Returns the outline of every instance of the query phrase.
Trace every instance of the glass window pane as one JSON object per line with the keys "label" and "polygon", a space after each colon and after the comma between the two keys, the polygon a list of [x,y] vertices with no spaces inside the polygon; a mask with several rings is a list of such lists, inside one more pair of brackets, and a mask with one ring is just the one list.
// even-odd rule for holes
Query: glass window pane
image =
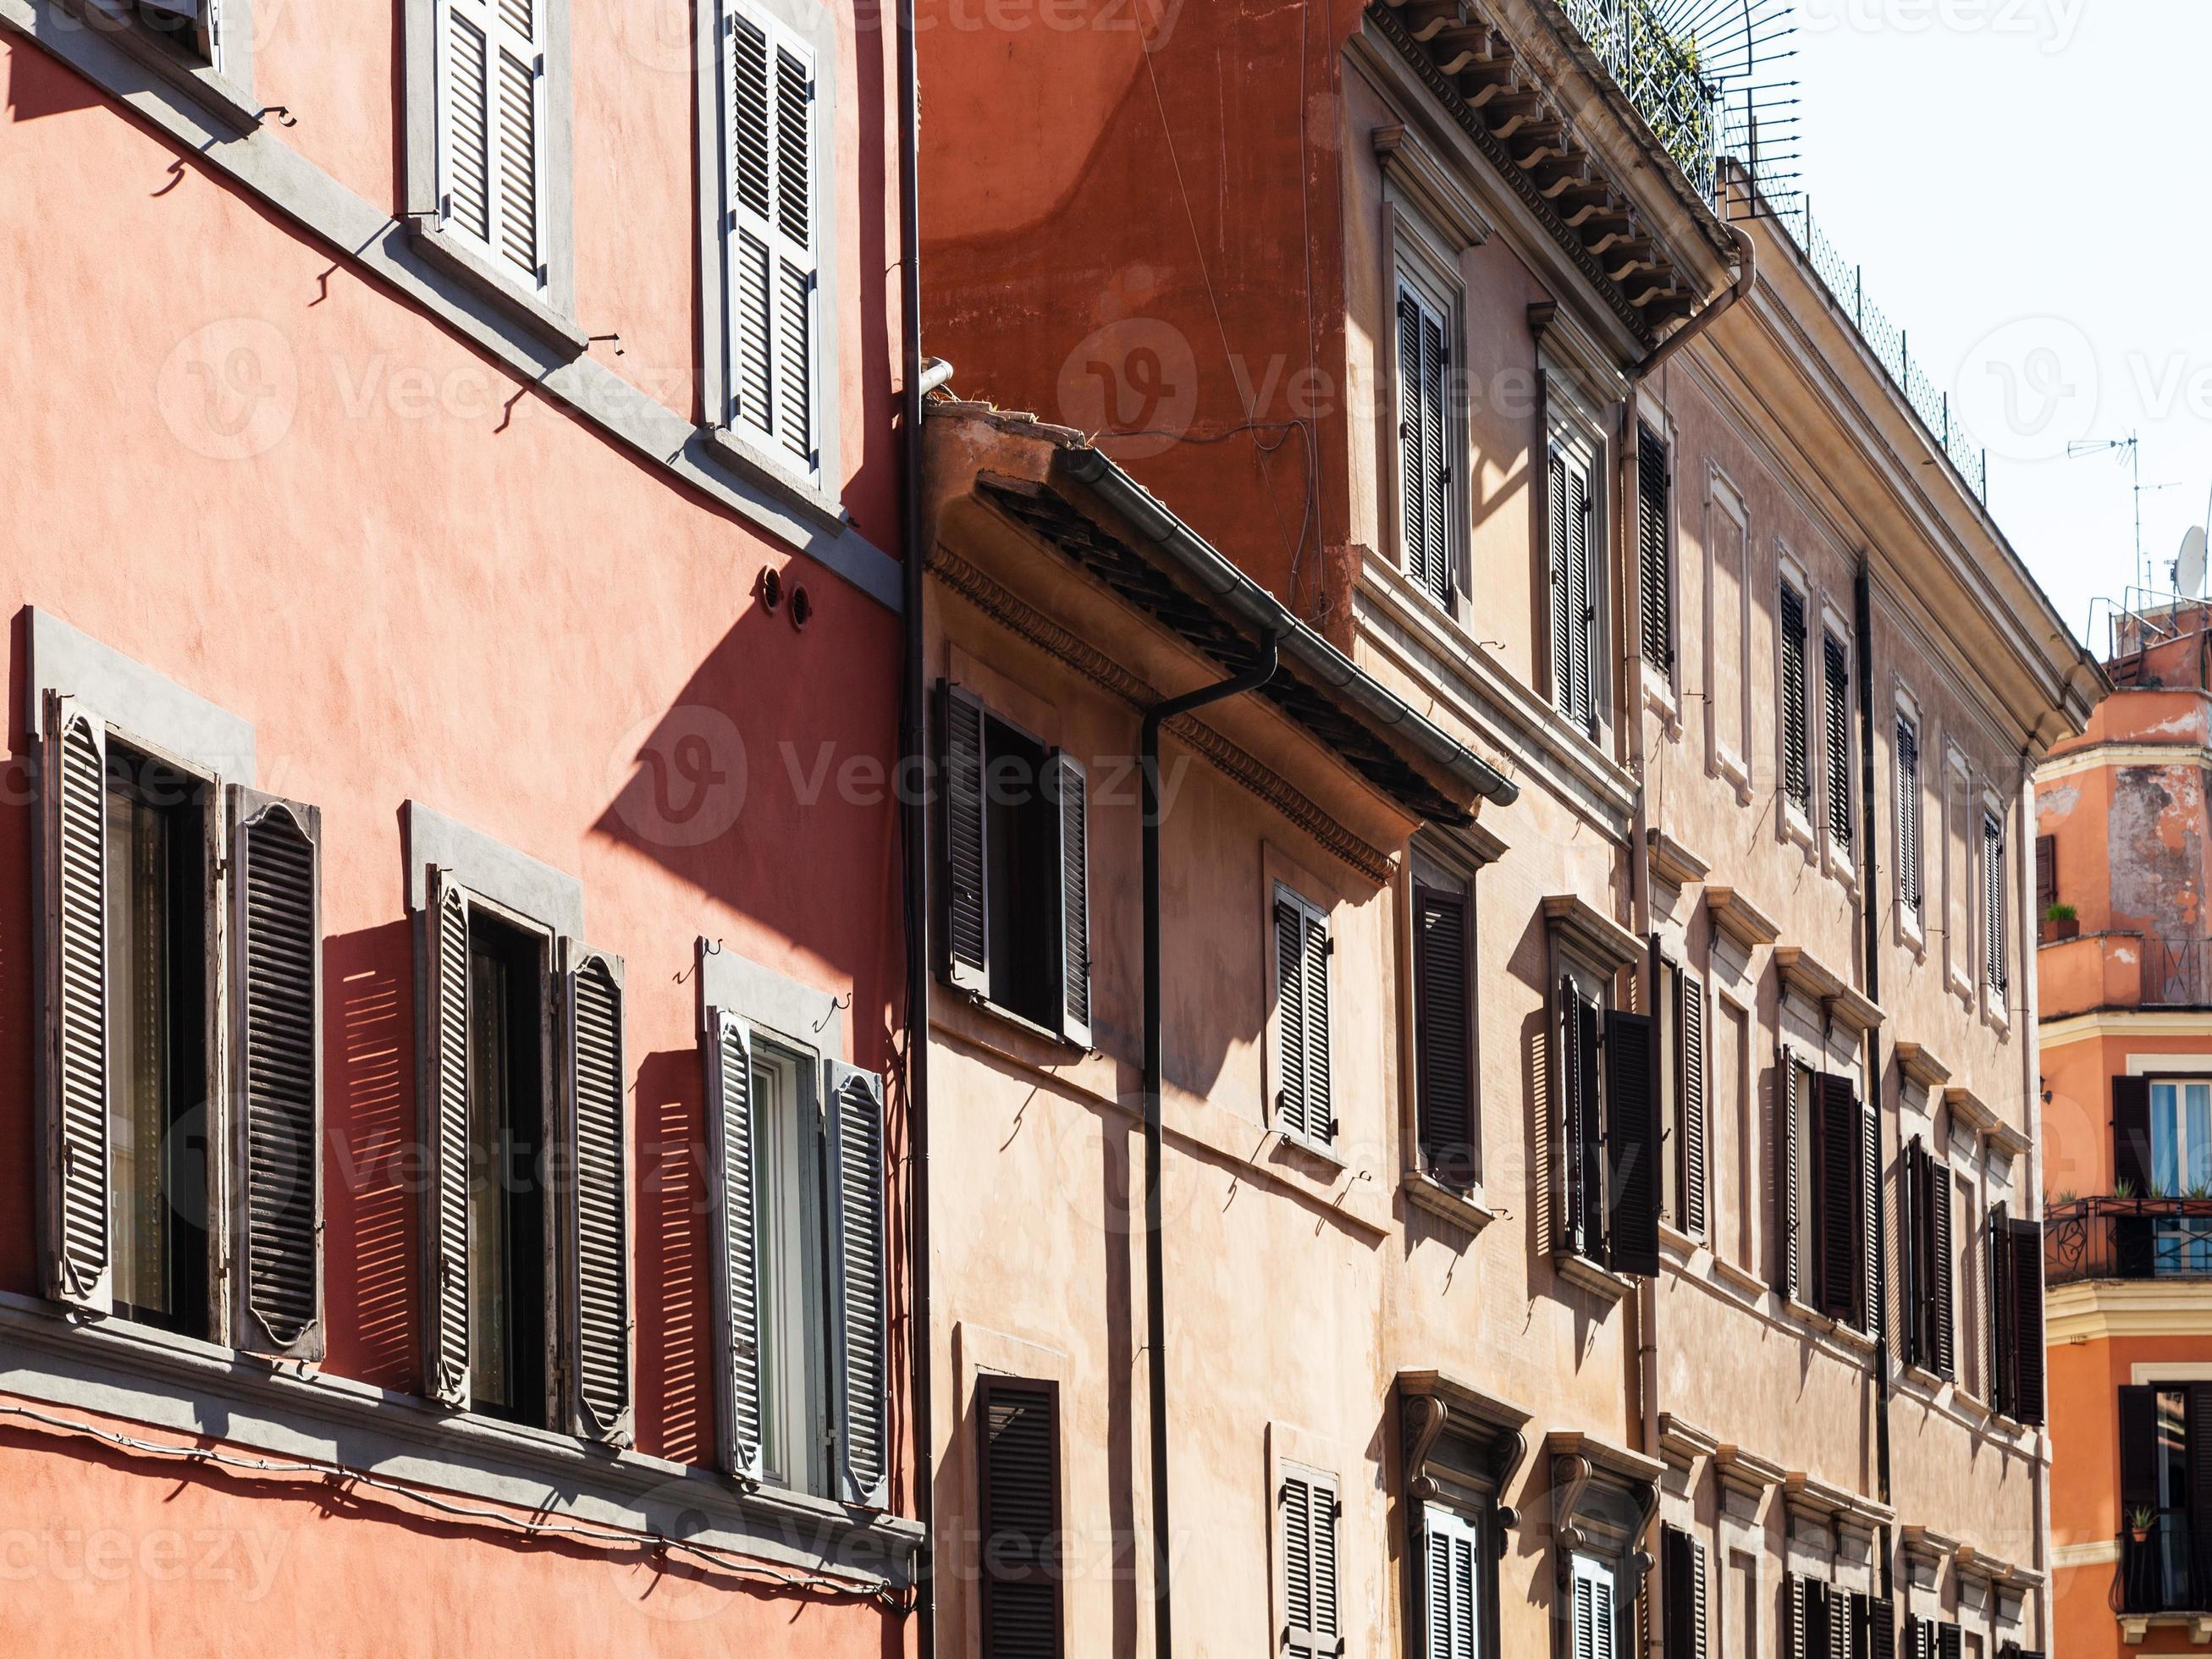
{"label": "glass window pane", "polygon": [[113,1292],[116,1302],[139,1314],[171,1314],[169,1237],[161,1178],[164,1131],[169,1114],[166,1058],[168,1042],[167,837],[162,815],[111,784],[107,798],[106,964],[109,989],[109,1071]]}
{"label": "glass window pane", "polygon": [[508,1249],[506,1224],[504,1106],[508,1088],[507,1032],[507,989],[506,966],[497,956],[475,950],[471,959],[469,1247],[471,1390],[477,1405],[510,1407],[507,1319]]}
{"label": "glass window pane", "polygon": [[2192,1194],[2212,1186],[2212,1085],[2194,1082],[2186,1085],[2183,1168],[2184,1188]]}
{"label": "glass window pane", "polygon": [[2157,1083],[2152,1087],[2152,1182],[2154,1193],[2168,1194],[2179,1189],[2180,1161],[2178,1089],[2172,1083]]}

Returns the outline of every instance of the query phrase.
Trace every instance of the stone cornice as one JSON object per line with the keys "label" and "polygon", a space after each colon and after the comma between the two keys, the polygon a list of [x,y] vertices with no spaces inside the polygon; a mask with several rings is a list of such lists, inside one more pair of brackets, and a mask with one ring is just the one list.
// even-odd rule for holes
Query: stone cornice
{"label": "stone cornice", "polygon": [[1646,831],[1647,859],[1654,876],[1679,890],[1704,882],[1711,866],[1684,844],[1656,825]]}
{"label": "stone cornice", "polygon": [[1820,1006],[1831,1019],[1846,1027],[1853,1036],[1861,1036],[1884,1023],[1884,1011],[1850,985],[1844,976],[1823,964],[1802,946],[1778,946],[1774,952],[1774,963],[1784,985]]}
{"label": "stone cornice", "polygon": [[1545,916],[1553,931],[1590,957],[1593,965],[1610,973],[1633,965],[1644,957],[1647,948],[1640,939],[1576,893],[1547,896],[1541,902]]}
{"label": "stone cornice", "polygon": [[1942,1088],[1951,1074],[1949,1067],[1929,1048],[1920,1042],[1899,1040],[1893,1045],[1900,1072],[1905,1078],[1931,1094]]}
{"label": "stone cornice", "polygon": [[1707,908],[1715,926],[1746,951],[1776,942],[1779,928],[1739,890],[1730,885],[1708,884],[1705,889]]}

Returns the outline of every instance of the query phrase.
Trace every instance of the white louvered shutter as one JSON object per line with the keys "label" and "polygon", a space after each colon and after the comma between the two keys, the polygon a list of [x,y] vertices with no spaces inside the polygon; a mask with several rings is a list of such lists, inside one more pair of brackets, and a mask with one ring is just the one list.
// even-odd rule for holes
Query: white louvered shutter
{"label": "white louvered shutter", "polygon": [[721,23],[724,126],[725,254],[729,427],[812,475],[818,465],[822,390],[818,384],[820,243],[816,66],[810,46],[764,9],[726,0]]}
{"label": "white louvered shutter", "polygon": [[1287,898],[1278,896],[1273,914],[1273,941],[1276,973],[1277,1084],[1274,1127],[1285,1134],[1306,1133],[1307,1034],[1306,957],[1304,943],[1304,920],[1299,908]]}
{"label": "white louvered shutter", "polygon": [[1331,1003],[1328,962],[1332,949],[1328,921],[1316,912],[1308,912],[1303,920],[1305,957],[1305,1116],[1307,1137],[1323,1145],[1334,1145],[1337,1132],[1333,1103],[1330,1018]]}
{"label": "white louvered shutter", "polygon": [[1576,457],[1567,465],[1566,507],[1568,556],[1568,611],[1571,696],[1571,716],[1583,730],[1590,731],[1595,726],[1595,581],[1594,567],[1593,499],[1587,463]]}
{"label": "white louvered shutter", "polygon": [[568,1393],[572,1431],[582,1437],[620,1446],[631,1443],[634,1422],[630,1352],[631,1328],[626,1100],[628,1090],[623,1032],[623,965],[621,958],[564,943],[563,1014],[566,1053],[563,1127],[569,1154],[566,1200],[566,1265],[568,1280]]}
{"label": "white louvered shutter", "polygon": [[107,1313],[112,1307],[110,1237],[106,890],[106,729],[103,720],[76,700],[48,692],[43,706],[40,850],[43,899],[42,967],[45,994],[40,1089],[43,1129],[42,1241],[46,1291],[55,1299],[89,1312]]}
{"label": "white louvered shutter", "polygon": [[546,0],[440,0],[437,8],[437,103],[440,215],[442,229],[459,235],[501,270],[510,270],[535,294],[548,286],[544,250]]}
{"label": "white louvered shutter", "polygon": [[1482,1571],[1481,1531],[1474,1522],[1450,1510],[1430,1504],[1424,1510],[1423,1615],[1426,1642],[1421,1659],[1480,1659],[1483,1652],[1478,1592]]}
{"label": "white louvered shutter", "polygon": [[322,1358],[321,1180],[319,811],[235,785],[228,790],[230,860],[233,1108],[240,1194],[237,1339],[240,1347],[303,1360]]}
{"label": "white louvered shutter", "polygon": [[759,1334],[759,1303],[750,1036],[743,1022],[726,1010],[709,1008],[703,1036],[708,1143],[714,1190],[714,1278],[720,1361],[715,1369],[721,1466],[733,1475],[757,1483],[764,1474]]}
{"label": "white louvered shutter", "polygon": [[830,1185],[832,1209],[832,1327],[836,1354],[839,1465],[845,1502],[880,1510],[889,1498],[886,1397],[884,1109],[880,1077],[833,1060],[829,1066]]}
{"label": "white louvered shutter", "polygon": [[1613,1578],[1609,1570],[1592,1559],[1577,1555],[1572,1559],[1571,1659],[1614,1659],[1615,1620]]}
{"label": "white louvered shutter", "polygon": [[1063,1013],[1062,1035],[1087,1050],[1091,1042],[1091,964],[1087,866],[1087,776],[1082,765],[1061,750],[1051,757],[1052,799],[1057,805],[1060,884],[1060,933]]}
{"label": "white louvered shutter", "polygon": [[984,808],[985,717],[981,703],[963,689],[946,681],[939,690],[939,753],[944,771],[940,830],[939,957],[942,971],[954,988],[981,995],[988,993],[988,815]]}
{"label": "white louvered shutter", "polygon": [[1399,291],[1399,375],[1402,403],[1399,453],[1405,564],[1407,575],[1437,603],[1449,606],[1452,595],[1450,499],[1450,471],[1446,410],[1448,333],[1439,312],[1411,288],[1401,285]]}
{"label": "white louvered shutter", "polygon": [[1336,1477],[1320,1471],[1285,1463],[1278,1498],[1285,1626],[1281,1650],[1291,1659],[1321,1659],[1340,1652],[1338,1543],[1340,1504]]}
{"label": "white louvered shutter", "polygon": [[471,1404],[468,1273],[470,981],[469,898],[448,871],[434,867],[430,873],[422,998],[422,1085],[419,1093],[422,1143],[428,1151],[423,1222],[422,1269],[426,1278],[424,1378],[427,1392],[440,1402],[465,1411]]}
{"label": "white louvered shutter", "polygon": [[1571,716],[1574,708],[1572,629],[1571,619],[1568,465],[1565,453],[1555,446],[1548,454],[1545,498],[1549,585],[1550,669],[1553,702],[1559,711]]}

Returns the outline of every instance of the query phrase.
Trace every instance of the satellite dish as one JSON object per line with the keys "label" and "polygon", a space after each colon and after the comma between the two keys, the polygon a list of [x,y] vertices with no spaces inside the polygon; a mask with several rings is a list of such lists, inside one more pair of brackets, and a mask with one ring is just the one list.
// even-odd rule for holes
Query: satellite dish
{"label": "satellite dish", "polygon": [[2177,592],[2184,597],[2195,598],[2203,595],[2207,572],[2207,532],[2203,526],[2191,526],[2185,534],[2174,567],[2174,583]]}

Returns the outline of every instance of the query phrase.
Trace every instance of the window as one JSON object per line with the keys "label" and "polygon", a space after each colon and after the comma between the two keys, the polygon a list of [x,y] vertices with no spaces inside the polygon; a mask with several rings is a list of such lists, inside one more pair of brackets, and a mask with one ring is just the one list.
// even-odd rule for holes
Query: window
{"label": "window", "polygon": [[1653,1002],[1658,1012],[1665,1182],[1664,1213],[1676,1228],[1690,1237],[1703,1237],[1708,1224],[1708,1114],[1705,988],[1701,981],[1664,957],[1657,963],[1658,990]]}
{"label": "window", "polygon": [[1333,1105],[1329,960],[1333,951],[1328,915],[1317,904],[1279,883],[1274,889],[1272,956],[1275,1071],[1272,1127],[1294,1139],[1326,1149],[1333,1145],[1339,1132]]}
{"label": "window", "polygon": [[1906,1659],[1963,1659],[1963,1632],[1960,1624],[1916,1617],[1907,1621]]}
{"label": "window", "polygon": [[94,27],[173,82],[200,94],[236,125],[250,125],[259,112],[253,97],[253,21],[250,0],[82,0],[81,9]]}
{"label": "window", "polygon": [[1708,559],[1706,583],[1708,770],[1735,785],[1740,799],[1747,799],[1750,793],[1753,719],[1751,538],[1747,508],[1740,493],[1716,471],[1708,474],[1705,525]]}
{"label": "window", "polygon": [[1447,393],[1454,307],[1446,304],[1433,285],[1401,278],[1397,302],[1397,369],[1401,414],[1398,447],[1403,558],[1407,575],[1436,602],[1449,608],[1452,602],[1458,546],[1457,509],[1461,495],[1455,485],[1454,459],[1461,447],[1449,414]]}
{"label": "window", "polygon": [[1989,1403],[1998,1414],[2024,1424],[2040,1425],[2045,1414],[2045,1362],[2042,1275],[2043,1251],[2041,1226],[2032,1219],[2012,1220],[2001,1203],[1990,1212],[1988,1241],[1990,1353]]}
{"label": "window", "polygon": [[824,1120],[801,1060],[763,1040],[755,1044],[751,1067],[752,1218],[755,1230],[763,1474],[771,1483],[827,1497],[832,1491],[826,1453],[833,1429],[828,1408],[830,1346],[826,1304],[830,1273],[828,1226],[823,1202],[826,1157]]}
{"label": "window", "polygon": [[2046,918],[2050,908],[2059,902],[2056,857],[2056,837],[2052,834],[2038,835],[2035,841],[2036,917],[2039,920]]}
{"label": "window", "polygon": [[1871,1329],[1871,1287],[1874,1284],[1873,1187],[1878,1176],[1878,1144],[1873,1113],[1862,1106],[1849,1076],[1820,1073],[1785,1051],[1779,1060],[1775,1182],[1779,1281],[1775,1287],[1786,1297],[1860,1330]]}
{"label": "window", "polygon": [[1614,1659],[1618,1635],[1614,1571],[1610,1565],[1588,1555],[1575,1553],[1570,1561],[1571,1626],[1570,1653],[1572,1659]]}
{"label": "window", "polygon": [[1790,1631],[1784,1648],[1791,1653],[1831,1656],[1835,1659],[1888,1659],[1895,1651],[1895,1608],[1888,1601],[1793,1573],[1786,1580]]}
{"label": "window", "polygon": [[1993,811],[1984,812],[1981,848],[1981,896],[1984,926],[1984,984],[2001,1003],[2008,985],[2004,832],[2001,818]]}
{"label": "window", "polygon": [[1638,538],[1641,606],[1641,639],[1644,659],[1665,678],[1671,676],[1674,658],[1674,602],[1673,563],[1670,542],[1671,468],[1668,445],[1648,423],[1638,423]]}
{"label": "window", "polygon": [[1573,969],[1562,976],[1556,994],[1554,1039],[1558,1057],[1561,1171],[1556,1189],[1562,1199],[1559,1251],[1625,1273],[1656,1275],[1661,1195],[1658,1041],[1653,1018],[1605,1008],[1595,977]]}
{"label": "window", "polygon": [[1823,632],[1825,740],[1827,791],[1827,832],[1832,843],[1847,860],[1855,844],[1851,810],[1850,692],[1851,681],[1849,654],[1845,647],[1832,633]]}
{"label": "window", "polygon": [[213,68],[220,64],[223,42],[217,33],[223,21],[215,0],[137,0],[130,9],[140,27],[160,39],[190,62]]}
{"label": "window", "polygon": [[1899,902],[1908,923],[1916,933],[1924,928],[1924,840],[1922,818],[1923,787],[1920,763],[1920,733],[1917,720],[1901,711],[1896,720],[1894,774],[1899,888]]}
{"label": "window", "polygon": [[1487,1653],[1486,1614],[1490,1566],[1483,1544],[1483,1528],[1477,1520],[1442,1504],[1428,1504],[1421,1508],[1421,1623],[1424,1634],[1421,1659],[1483,1659]]}
{"label": "window", "polygon": [[1064,1648],[1061,1598],[1064,1568],[1060,1512],[1060,1445],[1056,1384],[990,1375],[980,1382],[977,1410],[980,1454],[981,1651],[984,1659],[1058,1659]]}
{"label": "window", "polygon": [[1280,1565],[1282,1636],[1278,1650],[1291,1659],[1332,1659],[1341,1652],[1339,1601],[1339,1531],[1342,1509],[1335,1475],[1285,1462],[1276,1497],[1278,1559]]}
{"label": "window", "polygon": [[1809,822],[1812,806],[1806,664],[1807,635],[1805,600],[1799,591],[1785,580],[1779,589],[1778,617],[1780,672],[1782,767],[1786,803]]}
{"label": "window", "polygon": [[2212,1383],[2124,1385],[2118,1390],[2120,1505],[2124,1532],[2118,1588],[2120,1612],[2145,1613],[2203,1609],[2212,1586],[2197,1561],[2198,1541],[2212,1526],[2212,1461],[2201,1454],[2212,1441]]}
{"label": "window", "polygon": [[1704,1544],[1691,1533],[1669,1525],[1662,1529],[1662,1659],[1710,1659],[1706,1552]]}
{"label": "window", "polygon": [[1933,1158],[1924,1142],[1917,1136],[1905,1149],[1899,1220],[1904,1300],[1902,1339],[1905,1361],[1938,1376],[1956,1381],[1953,1279],[1954,1253],[1952,1171]]}
{"label": "window", "polygon": [[1415,1083],[1419,1146],[1424,1169],[1439,1182],[1462,1191],[1480,1183],[1472,1050],[1471,896],[1466,881],[1424,868],[1416,877],[1413,898],[1414,951]]}
{"label": "window", "polygon": [[770,5],[761,0],[716,0],[714,15],[702,27],[718,45],[710,84],[717,90],[708,152],[720,159],[708,183],[716,254],[707,280],[720,305],[709,344],[708,423],[734,434],[748,453],[811,487],[830,477],[824,463],[836,412],[829,405],[830,329],[822,290],[828,243],[824,201],[830,124],[818,64],[826,61],[822,18],[811,5]]}
{"label": "window", "polygon": [[[2212,1079],[2115,1078],[2116,1188],[2124,1180],[2128,1196],[2158,1200],[2212,1196]],[[2115,1223],[2124,1275],[2132,1277],[2212,1273],[2212,1220],[2155,1213],[2146,1217],[2127,1217]]]}
{"label": "window", "polygon": [[1599,641],[1600,562],[1604,539],[1593,482],[1595,462],[1588,448],[1555,441],[1549,453],[1547,501],[1549,544],[1552,683],[1554,705],[1580,730],[1595,738],[1598,732],[1598,682],[1604,656]]}
{"label": "window", "polygon": [[950,983],[1031,1024],[1086,1048],[1091,1042],[1091,968],[1087,886],[1086,778],[1082,764],[988,712],[969,692],[947,681],[939,689],[939,752],[942,758],[939,928],[939,969]]}

